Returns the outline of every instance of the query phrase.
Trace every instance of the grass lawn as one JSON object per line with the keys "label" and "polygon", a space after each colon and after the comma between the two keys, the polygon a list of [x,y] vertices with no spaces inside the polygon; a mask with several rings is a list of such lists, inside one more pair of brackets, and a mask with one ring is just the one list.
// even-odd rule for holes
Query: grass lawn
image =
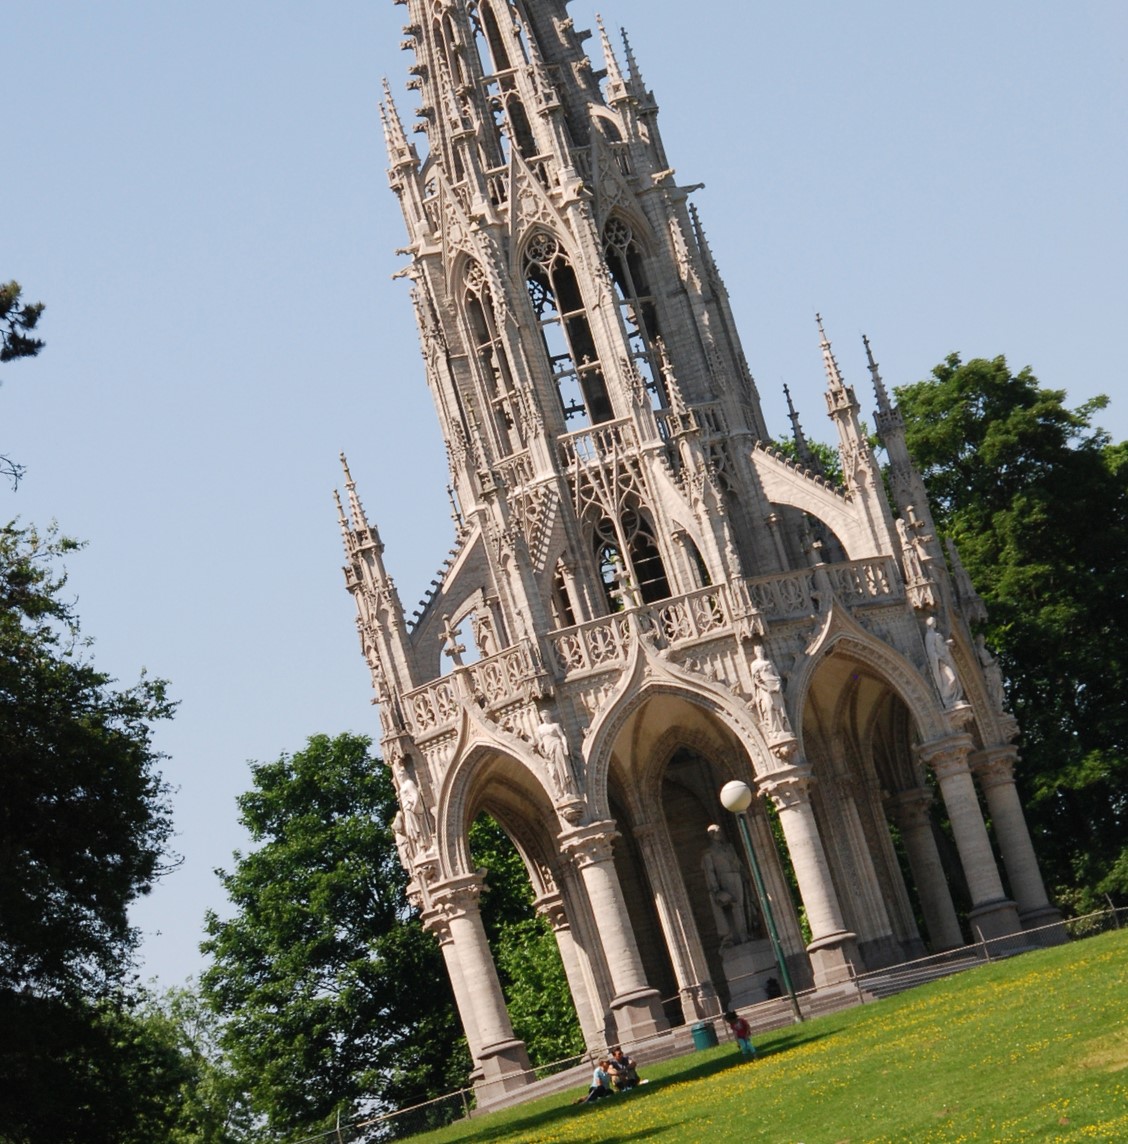
{"label": "grass lawn", "polygon": [[1128,1141],[1128,929],[994,963],[896,997],[758,1037],[759,1060],[745,1063],[731,1043],[641,1070],[651,1083],[639,1090],[589,1105],[572,1105],[580,1090],[481,1117],[412,1139],[437,1144],[464,1140],[484,1144],[606,1144],[640,1141],[668,1144],[714,1141],[769,1141],[773,1144],[858,1144],[865,1142],[1050,1141]]}

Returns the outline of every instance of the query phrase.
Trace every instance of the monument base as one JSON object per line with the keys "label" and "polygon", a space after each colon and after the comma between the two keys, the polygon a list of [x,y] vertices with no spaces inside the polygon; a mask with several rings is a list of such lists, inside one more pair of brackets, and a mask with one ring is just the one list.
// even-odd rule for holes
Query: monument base
{"label": "monument base", "polygon": [[765,991],[768,981],[773,978],[779,983],[781,990],[783,985],[770,940],[759,939],[724,948],[721,952],[721,961],[729,993],[728,1008],[735,1009],[754,1004],[768,999],[772,995]]}

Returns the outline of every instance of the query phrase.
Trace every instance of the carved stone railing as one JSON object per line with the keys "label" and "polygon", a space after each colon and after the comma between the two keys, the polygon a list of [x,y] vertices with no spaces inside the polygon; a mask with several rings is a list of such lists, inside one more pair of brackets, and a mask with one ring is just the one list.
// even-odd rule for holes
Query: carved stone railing
{"label": "carved stone railing", "polygon": [[404,714],[414,735],[421,736],[454,723],[461,708],[459,689],[453,676],[446,676],[405,694],[403,700]]}
{"label": "carved stone railing", "polygon": [[814,571],[807,569],[800,572],[749,579],[745,581],[752,604],[769,620],[780,620],[805,616],[816,610],[814,596],[816,589]]}
{"label": "carved stone railing", "polygon": [[613,615],[554,632],[549,635],[549,643],[558,668],[563,674],[608,669],[624,662],[632,638],[626,612]]}
{"label": "carved stone railing", "polygon": [[474,697],[488,711],[534,698],[541,693],[545,674],[535,647],[528,641],[523,640],[510,648],[484,659],[469,667],[469,676]]}
{"label": "carved stone railing", "polygon": [[[709,586],[687,594],[552,632],[546,637],[548,651],[560,676],[571,677],[610,671],[626,664],[636,626],[660,647],[677,648],[701,642],[737,630],[727,587]],[[456,720],[463,694],[488,712],[542,697],[549,681],[535,646],[526,640],[512,647],[403,695],[404,712],[415,735],[426,735],[450,726]],[[883,556],[744,581],[750,601],[766,622],[807,618],[827,606],[818,600],[821,576],[845,605],[859,605],[898,602],[904,594],[892,557]]]}
{"label": "carved stone railing", "polygon": [[689,433],[699,433],[708,438],[727,435],[722,411],[719,404],[710,403],[687,407],[683,410],[663,409],[655,413],[660,436],[665,441]]}
{"label": "carved stone railing", "polygon": [[525,450],[511,455],[497,462],[496,468],[500,477],[507,489],[514,489],[522,487],[531,483],[534,476],[533,465],[529,451]]}
{"label": "carved stone railing", "polygon": [[634,449],[636,442],[634,430],[628,419],[604,422],[559,437],[559,446],[563,462],[570,471],[592,462],[597,462],[613,453]]}
{"label": "carved stone railing", "polygon": [[650,610],[656,624],[658,634],[667,645],[673,647],[707,637],[727,627],[731,619],[724,590],[717,587],[707,587],[690,594],[654,605]]}
{"label": "carved stone railing", "polygon": [[859,604],[889,602],[903,598],[904,593],[892,557],[878,557],[841,564],[826,565],[825,570],[835,594],[846,604]]}
{"label": "carved stone railing", "polygon": [[[475,702],[488,712],[517,703],[530,701],[544,691],[545,674],[535,647],[528,641],[522,641],[512,647],[406,693],[403,698],[403,709],[413,735],[424,736],[447,727],[456,721],[464,698]],[[465,680],[458,679],[460,671]]]}

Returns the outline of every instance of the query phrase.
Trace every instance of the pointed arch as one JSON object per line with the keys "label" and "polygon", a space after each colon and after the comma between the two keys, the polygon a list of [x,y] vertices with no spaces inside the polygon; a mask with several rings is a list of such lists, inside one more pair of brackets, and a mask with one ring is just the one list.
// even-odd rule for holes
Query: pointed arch
{"label": "pointed arch", "polygon": [[524,279],[534,318],[540,330],[545,354],[560,397],[560,408],[566,424],[578,428],[613,419],[614,415],[602,366],[599,359],[580,284],[571,260],[561,240],[545,228],[537,228],[523,247]]}

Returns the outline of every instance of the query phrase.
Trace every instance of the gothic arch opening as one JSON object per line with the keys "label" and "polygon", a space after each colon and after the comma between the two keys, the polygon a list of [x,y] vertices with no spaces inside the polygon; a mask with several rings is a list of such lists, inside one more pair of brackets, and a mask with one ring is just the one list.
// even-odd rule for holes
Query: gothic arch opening
{"label": "gothic arch opening", "polygon": [[[733,816],[721,808],[718,791],[733,776],[754,781],[748,752],[717,716],[686,696],[663,692],[653,694],[632,711],[616,734],[607,779],[609,811],[622,838],[616,845],[615,862],[648,983],[659,990],[670,1022],[688,1021],[715,1011],[718,1004],[747,1004],[764,999],[766,982],[779,974],[762,922]],[[764,806],[758,799],[750,813],[754,846],[771,892],[793,975],[798,982],[810,979],[798,918]],[[716,850],[725,850],[742,897],[727,903],[715,892]],[[719,839],[715,842],[709,827],[719,827]]]}
{"label": "gothic arch opening", "polygon": [[596,521],[593,530],[594,557],[604,586],[608,610],[612,612],[669,598],[671,589],[653,526],[647,513],[628,502],[616,520],[605,516]]}
{"label": "gothic arch opening", "polygon": [[613,410],[575,271],[560,241],[546,231],[537,231],[525,247],[525,275],[528,294],[541,334],[546,355],[558,392],[565,425],[570,429],[577,429],[613,419]]}
{"label": "gothic arch opening", "polygon": [[483,420],[499,456],[508,456],[522,447],[519,430],[519,402],[512,370],[502,337],[497,325],[492,296],[482,268],[476,263],[469,263],[465,275],[464,309],[472,360],[475,366],[482,395]]}
{"label": "gothic arch opening", "polygon": [[629,362],[649,394],[655,410],[668,407],[669,400],[662,371],[661,340],[656,299],[649,283],[644,253],[627,221],[616,214],[607,222],[603,232],[604,254],[615,288],[629,352]]}
{"label": "gothic arch opening", "polygon": [[837,648],[822,660],[811,677],[802,707],[803,750],[817,777],[811,795],[847,928],[857,934],[859,951],[867,967],[874,968],[960,944],[955,928],[956,909],[966,909],[966,887],[957,854],[941,829],[944,806],[914,751],[920,738],[917,723],[897,688],[873,666]]}

